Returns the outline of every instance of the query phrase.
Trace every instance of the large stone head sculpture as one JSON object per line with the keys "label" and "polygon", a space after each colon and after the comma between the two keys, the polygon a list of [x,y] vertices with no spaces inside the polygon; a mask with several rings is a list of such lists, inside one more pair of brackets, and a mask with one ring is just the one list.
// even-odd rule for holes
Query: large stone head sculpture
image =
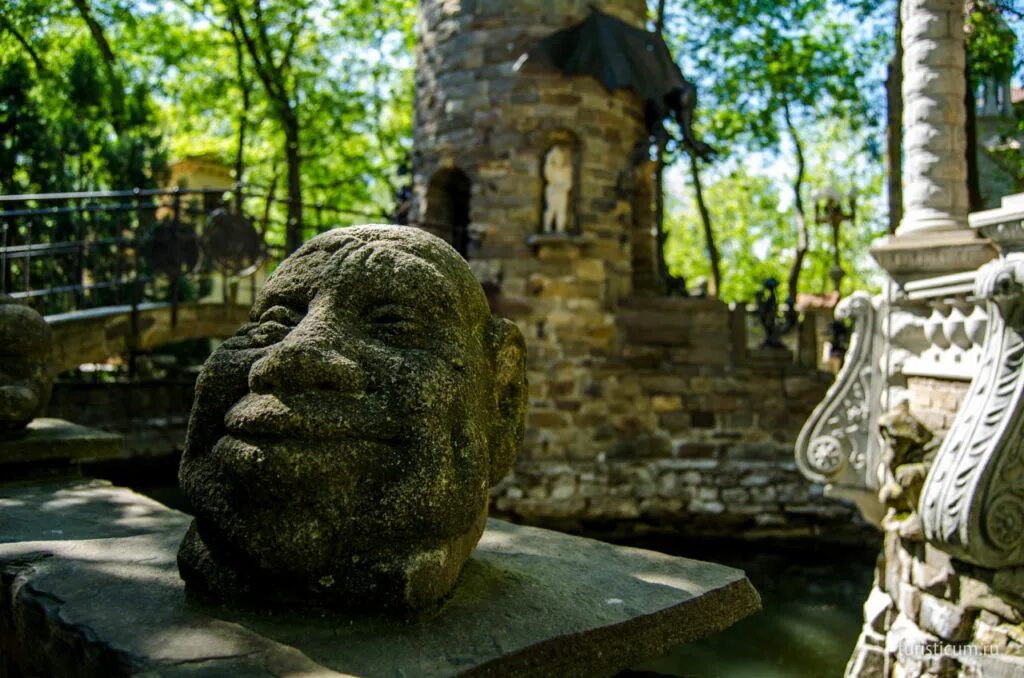
{"label": "large stone head sculpture", "polygon": [[34,310],[0,293],[0,438],[14,437],[22,434],[25,428],[33,419],[41,414],[49,399],[53,379],[48,372],[48,361],[52,346],[51,331],[44,319]]}
{"label": "large stone head sculpture", "polygon": [[189,586],[212,594],[265,596],[349,607],[421,607],[449,592],[484,529],[490,488],[509,471],[522,438],[526,394],[524,341],[513,322],[491,317],[481,286],[459,254],[442,240],[415,228],[364,226],[332,230],[309,241],[282,264],[252,306],[251,320],[212,354],[200,373],[179,479],[195,511],[195,520],[179,551],[179,570]]}

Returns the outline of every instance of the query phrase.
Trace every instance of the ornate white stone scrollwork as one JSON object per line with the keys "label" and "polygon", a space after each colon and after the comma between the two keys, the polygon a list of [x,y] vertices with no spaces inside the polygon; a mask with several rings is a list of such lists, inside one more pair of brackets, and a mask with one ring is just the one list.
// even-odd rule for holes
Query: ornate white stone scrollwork
{"label": "ornate white stone scrollwork", "polygon": [[938,452],[923,491],[920,512],[926,540],[958,558],[988,568],[1024,565],[1024,382],[1024,254],[1011,254],[1005,259],[985,265],[977,273],[975,294],[987,303],[987,330],[980,366],[953,423]]}
{"label": "ornate white stone scrollwork", "polygon": [[858,292],[840,302],[835,313],[836,319],[852,319],[853,333],[844,364],[835,382],[805,424],[797,441],[795,453],[798,466],[804,475],[813,481],[832,484],[836,488],[862,489],[867,488],[877,491],[878,481],[875,471],[880,448],[873,422],[877,420],[882,379],[879,367],[879,352],[881,347],[878,311],[867,293]]}
{"label": "ornate white stone scrollwork", "polygon": [[907,357],[901,369],[904,376],[917,376],[968,381],[974,378],[980,366],[987,327],[988,318],[983,303],[966,298],[975,285],[971,282],[970,289],[952,294],[941,286],[935,289],[921,288],[917,293],[918,301],[926,301],[931,308],[931,315],[919,322],[926,344],[922,347],[915,347]]}

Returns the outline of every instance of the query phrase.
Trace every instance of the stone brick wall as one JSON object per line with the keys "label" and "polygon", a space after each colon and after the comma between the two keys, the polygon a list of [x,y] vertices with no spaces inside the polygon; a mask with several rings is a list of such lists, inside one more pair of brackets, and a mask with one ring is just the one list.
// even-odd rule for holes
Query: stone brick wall
{"label": "stone brick wall", "polygon": [[553,362],[529,340],[531,392],[526,444],[513,474],[495,490],[494,510],[500,515],[552,527],[595,533],[623,534],[655,531],[742,536],[804,536],[824,533],[835,538],[866,535],[864,527],[848,506],[821,497],[821,488],[810,484],[798,473],[793,458],[793,444],[801,426],[831,381],[831,375],[794,363],[789,352],[747,351],[744,309],[732,310],[717,300],[635,298],[617,312],[615,356],[579,364]]}
{"label": "stone brick wall", "polygon": [[1021,590],[1024,577],[1019,571],[995,571],[974,567],[952,559],[941,551],[924,543],[902,539],[894,532],[886,533],[884,553],[879,559],[874,586],[864,606],[865,624],[856,649],[847,668],[847,676],[858,678],[937,676],[941,677],[1024,676],[1024,602],[1013,592]]}
{"label": "stone brick wall", "polygon": [[969,387],[969,382],[958,380],[948,380],[920,377],[908,377],[907,381],[911,410],[916,418],[938,437],[944,436],[949,429]]}

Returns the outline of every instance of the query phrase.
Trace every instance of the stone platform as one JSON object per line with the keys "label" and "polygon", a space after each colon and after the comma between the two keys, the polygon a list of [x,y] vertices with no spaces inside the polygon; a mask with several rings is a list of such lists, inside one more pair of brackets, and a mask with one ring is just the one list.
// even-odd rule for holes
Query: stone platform
{"label": "stone platform", "polygon": [[759,597],[741,570],[491,520],[454,593],[436,610],[399,619],[309,610],[227,607],[201,602],[186,594],[174,561],[190,517],[130,491],[98,481],[78,482],[0,485],[0,658],[0,674],[10,674],[15,665],[46,675],[389,676],[514,675],[518,676],[607,675],[684,643],[718,632],[760,608]]}
{"label": "stone platform", "polygon": [[[39,418],[30,423],[23,436],[10,440],[0,440],[0,467],[8,465],[69,465],[125,457],[121,436],[75,424],[61,419]],[[0,477],[8,479],[8,474],[0,470]]]}

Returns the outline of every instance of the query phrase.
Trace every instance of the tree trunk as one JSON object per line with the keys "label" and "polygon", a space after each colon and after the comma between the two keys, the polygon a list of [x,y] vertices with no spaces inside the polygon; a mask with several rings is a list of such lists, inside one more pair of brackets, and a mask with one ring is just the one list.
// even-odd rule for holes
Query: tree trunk
{"label": "tree trunk", "polygon": [[966,117],[965,124],[966,142],[965,146],[967,173],[967,183],[969,212],[984,210],[980,184],[980,180],[978,164],[978,143],[977,134],[976,103],[972,81],[970,61],[968,57],[965,61],[965,107]]}
{"label": "tree trunk", "polygon": [[[657,273],[658,285],[667,291],[668,271],[664,251],[664,245],[667,235],[664,230],[664,214],[665,210],[664,179],[666,140],[664,134],[658,136],[655,155],[655,211],[654,218]],[[663,36],[666,0],[659,0],[657,10],[655,25],[656,35]],[[660,125],[664,122],[659,120],[656,124]]]}
{"label": "tree trunk", "polygon": [[695,188],[696,200],[702,221],[706,246],[711,268],[711,282],[707,294],[712,297],[717,297],[721,288],[720,257],[717,247],[711,223],[710,215],[704,197],[702,183],[699,171],[698,159],[693,152],[689,153],[692,180]]}
{"label": "tree trunk", "polygon": [[887,99],[887,155],[888,177],[889,232],[894,234],[902,218],[903,209],[902,176],[902,121],[903,109],[902,86],[902,62],[903,52],[901,40],[902,28],[901,12],[902,0],[897,3],[895,37],[895,55],[889,65],[886,83]]}
{"label": "tree trunk", "polygon": [[238,85],[242,95],[242,107],[239,115],[236,156],[234,166],[235,181],[237,185],[236,208],[238,214],[242,214],[242,192],[241,188],[244,172],[244,154],[250,104],[249,81],[245,74],[245,67],[242,42],[237,33],[236,29],[232,24],[231,31],[236,57],[236,70],[238,81]]}
{"label": "tree trunk", "polygon": [[802,144],[792,119],[788,102],[784,102],[783,109],[786,125],[795,148],[797,163],[797,173],[792,185],[794,196],[794,206],[798,237],[788,281],[788,302],[795,304],[799,288],[799,280],[804,259],[809,247],[809,235],[802,193],[803,184],[806,168],[806,164]]}
{"label": "tree trunk", "polygon": [[101,55],[110,83],[112,95],[113,117],[111,123],[118,136],[122,132],[124,123],[124,88],[116,67],[116,58],[102,28],[94,16],[87,0],[72,0],[75,6],[88,28],[95,44]]}
{"label": "tree trunk", "polygon": [[262,238],[266,241],[266,235],[269,230],[270,217],[275,195],[277,190],[277,186],[280,176],[279,169],[275,161],[272,173],[272,178],[267,191],[264,206],[262,222]]}
{"label": "tree trunk", "polygon": [[300,127],[298,114],[292,103],[293,98],[289,84],[289,59],[297,37],[293,29],[288,45],[280,59],[279,63],[275,63],[263,21],[259,0],[254,5],[255,37],[247,27],[240,7],[237,2],[227,3],[228,15],[238,31],[252,60],[254,69],[262,84],[284,135],[285,146],[284,151],[287,167],[288,200],[285,239],[286,254],[292,254],[303,242]]}
{"label": "tree trunk", "polygon": [[282,103],[282,124],[285,135],[285,153],[287,165],[288,191],[288,218],[286,228],[286,254],[290,254],[301,246],[303,239],[302,196],[301,185],[301,160],[299,138],[299,123],[296,113]]}

